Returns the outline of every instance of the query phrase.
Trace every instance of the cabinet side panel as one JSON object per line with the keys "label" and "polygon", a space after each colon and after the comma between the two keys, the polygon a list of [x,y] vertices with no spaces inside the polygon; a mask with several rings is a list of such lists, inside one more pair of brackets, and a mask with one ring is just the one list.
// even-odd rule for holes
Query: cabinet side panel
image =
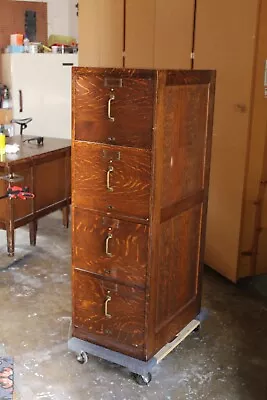
{"label": "cabinet side panel", "polygon": [[[157,306],[156,329],[157,333],[164,329],[176,316],[180,315],[182,321],[184,319],[183,312],[192,303],[196,300],[198,286],[197,281],[199,262],[199,258],[201,211],[201,205],[197,205],[191,209],[183,212],[162,223],[160,229],[160,254],[158,276],[158,289]],[[179,331],[176,327],[175,334]],[[186,324],[191,321],[182,322]],[[194,318],[194,314],[190,318]]]}
{"label": "cabinet side panel", "polygon": [[241,217],[247,150],[253,64],[255,45],[255,37],[257,21],[258,1],[252,0],[245,1],[239,0],[235,1],[227,0],[216,2],[212,0],[201,0],[197,6],[195,53],[195,69],[213,69],[217,70],[213,144],[212,150],[211,171],[205,262],[220,273],[233,281],[237,280],[237,268]]}
{"label": "cabinet side panel", "polygon": [[161,205],[163,209],[174,205],[178,202],[195,194],[203,189],[203,171],[206,135],[205,133],[206,123],[206,118],[199,118],[200,115],[205,116],[207,108],[208,94],[207,85],[191,85],[191,87],[185,86],[167,86],[165,94],[166,98],[165,107],[166,112],[163,165],[164,177],[162,184]]}
{"label": "cabinet side panel", "polygon": [[159,98],[155,155],[155,167],[156,185],[161,188],[155,192],[154,199],[155,203],[152,221],[152,235],[156,236],[152,256],[151,291],[150,310],[151,314],[149,331],[154,353],[175,337],[200,311],[200,301],[202,262],[208,187],[214,93],[214,74],[210,72],[187,72],[167,73],[167,80],[163,95]]}

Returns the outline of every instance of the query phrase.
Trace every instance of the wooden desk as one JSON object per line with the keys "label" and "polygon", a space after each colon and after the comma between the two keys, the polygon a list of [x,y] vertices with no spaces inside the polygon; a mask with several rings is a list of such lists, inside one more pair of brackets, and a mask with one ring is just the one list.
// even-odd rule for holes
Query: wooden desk
{"label": "wooden desk", "polygon": [[7,233],[7,251],[10,256],[14,256],[14,230],[19,227],[29,223],[30,245],[36,245],[37,219],[59,209],[63,209],[63,225],[68,228],[70,197],[70,167],[71,141],[63,139],[44,138],[44,145],[39,145],[34,142],[25,142],[30,136],[23,135],[7,139],[7,143],[11,144],[16,143],[20,145],[20,151],[15,154],[7,154],[0,157],[0,196],[5,194],[9,183],[3,179],[4,176],[14,174],[21,176],[22,180],[11,185],[20,186],[28,186],[31,192],[35,193],[35,198],[30,200],[6,199],[0,200],[0,229],[5,229]]}

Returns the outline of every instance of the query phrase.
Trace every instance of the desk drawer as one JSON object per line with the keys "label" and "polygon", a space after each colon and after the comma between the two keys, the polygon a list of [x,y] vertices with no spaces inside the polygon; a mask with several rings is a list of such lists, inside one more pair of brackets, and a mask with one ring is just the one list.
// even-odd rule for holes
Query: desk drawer
{"label": "desk drawer", "polygon": [[73,215],[73,262],[74,266],[88,271],[94,273],[108,277],[128,284],[145,286],[146,275],[148,259],[148,233],[149,227],[145,225],[133,223],[98,215],[89,211],[74,208]]}
{"label": "desk drawer", "polygon": [[72,156],[72,200],[75,207],[108,212],[113,212],[128,216],[135,216],[147,219],[149,215],[150,185],[151,177],[151,152],[138,149],[99,145],[85,142],[74,142]]}
{"label": "desk drawer", "polygon": [[151,148],[152,144],[153,120],[154,81],[149,77],[147,79],[140,77],[129,77],[118,76],[114,73],[94,73],[88,70],[88,73],[77,74],[74,79],[74,99],[73,106],[75,118],[74,117],[73,124],[76,140],[82,140],[86,141],[141,148]]}
{"label": "desk drawer", "polygon": [[145,310],[145,293],[143,290],[112,283],[92,277],[89,273],[76,271],[73,277],[74,298],[73,311],[73,321],[74,329],[77,328],[88,334],[88,340],[91,334],[98,345],[105,345],[105,339],[114,342],[115,348],[126,345],[136,349],[142,349],[144,344]]}

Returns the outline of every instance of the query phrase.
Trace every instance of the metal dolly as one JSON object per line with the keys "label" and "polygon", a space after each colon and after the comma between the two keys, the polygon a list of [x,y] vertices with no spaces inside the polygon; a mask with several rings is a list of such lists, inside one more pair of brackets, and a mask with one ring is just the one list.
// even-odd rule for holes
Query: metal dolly
{"label": "metal dolly", "polygon": [[82,364],[86,364],[88,361],[88,355],[95,356],[127,368],[132,373],[135,380],[139,385],[147,385],[151,382],[153,369],[162,360],[184,340],[190,334],[199,330],[202,321],[205,317],[206,311],[202,310],[200,314],[194,319],[183,329],[182,329],[172,341],[168,343],[162,348],[148,361],[143,361],[105,348],[77,338],[70,338],[68,342],[68,349],[76,353],[77,355],[77,361]]}

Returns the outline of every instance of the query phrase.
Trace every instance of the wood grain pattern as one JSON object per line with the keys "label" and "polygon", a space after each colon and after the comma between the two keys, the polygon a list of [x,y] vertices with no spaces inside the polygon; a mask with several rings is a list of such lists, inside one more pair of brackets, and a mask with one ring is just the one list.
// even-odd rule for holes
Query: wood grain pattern
{"label": "wood grain pattern", "polygon": [[[124,121],[123,146],[77,140],[78,128],[74,123],[72,155],[73,245],[73,269],[74,283],[73,292],[74,318],[73,335],[143,360],[148,360],[194,318],[200,312],[201,290],[201,278],[210,157],[215,74],[211,71],[161,71],[94,69],[93,74],[99,74],[99,83],[107,76],[116,79],[127,76],[132,79],[154,80],[155,95],[151,97],[153,136],[151,151],[147,148],[134,148],[128,141],[131,137],[131,128],[135,121]],[[115,316],[115,320],[103,318],[103,305],[109,290],[114,298],[112,312]],[[105,255],[105,241],[109,232],[115,235],[109,242],[109,251],[115,255],[106,260]],[[73,72],[80,78],[92,74],[92,68],[78,69]],[[110,184],[114,191],[107,191],[107,171],[111,167]],[[74,90],[74,121],[79,113],[76,102],[76,95]],[[128,103],[129,113],[136,105]],[[130,330],[134,332],[134,337],[125,333]],[[133,308],[127,315],[128,304]],[[111,332],[105,335],[104,328]],[[110,273],[105,272],[107,265]],[[120,329],[123,323],[126,328]]]}
{"label": "wood grain pattern", "polygon": [[[74,286],[74,304],[73,323],[75,327],[79,327],[88,332],[94,334],[97,339],[98,344],[105,346],[105,337],[110,338],[116,343],[126,344],[133,348],[142,349],[144,345],[144,320],[145,316],[144,307],[144,293],[142,290],[121,285],[108,283],[100,279],[96,279],[86,272],[74,272],[73,282]],[[112,317],[105,317],[105,302],[108,296],[112,297],[108,304],[108,312]]]}
{"label": "wood grain pattern", "polygon": [[[96,274],[102,275],[111,279],[133,285],[145,286],[146,273],[148,261],[148,226],[111,218],[93,213],[89,211],[75,208],[73,212],[73,266],[80,268]],[[108,240],[108,250],[113,256],[106,255],[106,246]],[[109,240],[107,239],[109,234],[113,237]]]}
{"label": "wood grain pattern", "polygon": [[158,333],[163,328],[177,315],[181,314],[188,305],[196,299],[198,284],[197,280],[199,264],[200,238],[200,229],[201,205],[199,205],[161,224],[160,229],[160,257],[158,265],[157,290],[158,291],[156,308],[157,312],[156,321],[156,332]]}
{"label": "wood grain pattern", "polygon": [[[94,71],[88,71],[88,74],[79,74],[79,68],[74,75],[73,79],[74,101],[74,110],[73,127],[76,139],[111,144],[144,148],[151,148],[152,143],[154,81],[150,78],[118,75],[118,73],[97,73]],[[114,98],[110,105],[111,111],[111,116],[115,118],[113,123],[108,117],[108,104],[111,94]],[[127,129],[127,135],[124,134]]]}
{"label": "wood grain pattern", "polygon": [[[149,217],[150,182],[151,180],[151,157],[150,153],[143,150],[139,150],[131,148],[124,148],[116,146],[106,146],[76,141],[73,146],[74,149],[72,161],[72,186],[73,204],[78,207],[109,212],[115,211],[125,215],[134,215],[145,219]],[[107,190],[107,174],[110,165],[115,169],[110,174],[110,184],[113,189],[113,192]],[[114,154],[114,159],[109,162],[110,156],[107,159],[103,150]],[[120,160],[116,160],[116,156],[120,151]]]}
{"label": "wood grain pattern", "polygon": [[[57,159],[52,161],[44,162],[35,166],[34,171],[34,190],[36,194],[35,205],[35,210],[37,211],[45,208],[54,203],[60,202],[63,199],[67,199],[70,195],[70,188],[69,183],[66,179],[66,175],[70,172],[66,170],[71,166],[66,166],[66,154],[63,153],[60,158],[60,154]],[[47,177],[53,177],[53,179],[50,179],[49,190],[43,192],[44,181],[47,180]],[[64,181],[64,184],[61,183]]]}
{"label": "wood grain pattern", "polygon": [[208,99],[208,85],[184,85],[182,86],[167,86],[165,90],[165,114],[166,116],[164,126],[165,133],[164,137],[163,180],[161,198],[163,208],[167,207],[181,200],[190,196],[203,189],[203,176],[206,134],[206,114]]}
{"label": "wood grain pattern", "polygon": [[161,71],[159,75],[159,84],[155,117],[155,124],[157,131],[153,153],[153,181],[151,190],[153,203],[151,215],[151,251],[149,259],[150,266],[148,273],[149,298],[147,303],[146,348],[146,355],[148,359],[173,338],[200,312],[201,302],[201,278],[205,229],[205,214],[207,202],[207,193],[209,174],[215,75],[213,71]]}
{"label": "wood grain pattern", "polygon": [[24,14],[26,10],[36,11],[36,25],[37,29],[36,34],[36,41],[46,44],[47,42],[47,2],[23,1],[0,0],[1,17],[0,24],[0,49],[2,50],[10,44],[10,35],[14,33],[25,33],[25,18]]}
{"label": "wood grain pattern", "polygon": [[29,142],[25,141],[33,136],[24,135],[22,136],[14,136],[7,139],[7,144],[18,144],[20,148],[19,152],[15,154],[9,154],[7,153],[1,157],[0,162],[0,167],[12,166],[16,172],[16,167],[21,168],[22,165],[31,162],[31,164],[35,164],[43,162],[42,161],[44,157],[47,161],[48,156],[49,160],[57,157],[58,152],[62,152],[64,153],[67,149],[69,156],[71,149],[70,150],[71,143],[69,139],[44,138],[44,146],[39,146],[32,142],[28,143]]}
{"label": "wood grain pattern", "polygon": [[[39,218],[59,209],[68,208],[70,203],[70,141],[62,139],[55,139],[45,138],[43,147],[35,144],[22,143],[28,136],[19,137],[15,136],[7,140],[8,144],[18,143],[20,146],[20,151],[15,154],[7,154],[2,157],[0,163],[0,175],[7,175],[13,173],[23,177],[23,181],[13,184],[17,186],[28,186],[30,191],[35,194],[35,198],[27,201],[5,199],[0,201],[0,228],[7,231],[9,246],[8,246],[10,255],[14,255],[14,229],[37,220]],[[36,231],[34,223],[30,224],[31,234],[31,242],[36,243]],[[0,191],[2,195],[6,192],[7,182],[0,179]],[[66,214],[68,216],[68,210],[65,211],[63,219],[67,226]]]}

